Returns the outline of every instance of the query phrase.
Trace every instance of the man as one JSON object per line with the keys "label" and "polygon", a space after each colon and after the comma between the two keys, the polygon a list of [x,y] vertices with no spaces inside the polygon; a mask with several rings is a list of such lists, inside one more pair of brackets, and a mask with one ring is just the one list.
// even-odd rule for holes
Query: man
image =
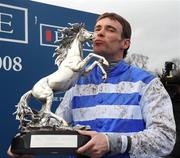
{"label": "man", "polygon": [[78,149],[78,153],[85,153],[94,158],[98,158],[104,156],[108,156],[120,158],[121,157],[144,157],[158,157],[168,155],[172,150],[175,143],[176,132],[175,131],[175,125],[172,108],[172,104],[169,96],[164,88],[158,78],[143,70],[128,65],[123,59],[126,55],[130,45],[131,31],[130,24],[125,19],[118,15],[113,13],[105,13],[98,18],[94,29],[95,37],[93,44],[94,52],[105,57],[109,61],[110,65],[108,72],[108,77],[106,81],[102,81],[100,69],[96,68],[86,76],[81,77],[75,86],[70,89],[65,95],[63,101],[55,113],[64,118],[69,123],[73,125],[79,124],[91,126],[92,131],[80,131],[81,134],[88,135],[92,138],[87,144]]}
{"label": "man", "polygon": [[123,158],[130,157],[143,158],[150,157],[150,158],[168,155],[172,150],[175,143],[176,132],[175,129],[175,125],[170,97],[162,85],[158,78],[145,71],[127,64],[123,59],[126,55],[130,45],[131,31],[130,24],[125,19],[118,15],[113,13],[103,13],[97,20],[94,30],[95,34],[95,38],[93,42],[93,46],[94,52],[105,57],[109,62],[110,66],[107,71],[108,77],[104,82],[102,79],[101,72],[98,67],[94,68],[90,73],[85,76],[80,77],[76,85],[67,91],[61,104],[57,109],[56,114],[65,119],[69,124],[74,125],[78,124],[91,126],[92,131],[79,131],[80,134],[91,136],[91,140],[86,144],[78,149],[77,152],[88,155],[92,158],[108,157],[115,158]]}

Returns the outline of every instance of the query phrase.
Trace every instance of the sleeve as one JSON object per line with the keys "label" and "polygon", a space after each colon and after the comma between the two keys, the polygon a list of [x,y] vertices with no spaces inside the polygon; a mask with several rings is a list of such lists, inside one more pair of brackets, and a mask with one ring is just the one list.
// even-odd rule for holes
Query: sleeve
{"label": "sleeve", "polygon": [[72,93],[73,95],[73,88],[72,88],[66,92],[63,98],[63,99],[60,104],[56,110],[55,114],[64,119],[68,124],[72,124],[72,107],[71,109],[72,104],[71,103],[73,97]]}
{"label": "sleeve", "polygon": [[[145,88],[142,93],[142,97],[140,103],[142,115],[144,120],[146,124],[146,129],[140,132],[134,134],[130,136],[120,135],[108,134],[108,138],[110,147],[110,153],[112,154],[123,153],[129,150],[129,154],[133,157],[140,158],[148,158],[164,156],[168,155],[173,149],[176,139],[176,129],[173,112],[171,100],[167,92],[158,78],[154,78]],[[130,143],[129,142],[130,139]],[[130,144],[130,148],[129,147]]]}

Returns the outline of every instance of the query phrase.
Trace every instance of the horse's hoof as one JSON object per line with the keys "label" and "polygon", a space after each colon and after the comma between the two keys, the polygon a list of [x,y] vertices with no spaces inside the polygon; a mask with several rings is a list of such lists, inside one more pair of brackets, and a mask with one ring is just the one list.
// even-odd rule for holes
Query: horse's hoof
{"label": "horse's hoof", "polygon": [[107,66],[109,66],[109,64],[107,60],[103,60],[103,64]]}
{"label": "horse's hoof", "polygon": [[105,80],[107,79],[107,76],[102,76],[102,79]]}

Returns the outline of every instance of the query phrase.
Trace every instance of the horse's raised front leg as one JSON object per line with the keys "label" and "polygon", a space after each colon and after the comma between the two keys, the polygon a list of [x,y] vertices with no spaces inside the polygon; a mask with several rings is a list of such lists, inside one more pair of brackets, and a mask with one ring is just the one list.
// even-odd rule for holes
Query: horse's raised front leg
{"label": "horse's raised front leg", "polygon": [[99,61],[94,61],[91,65],[84,70],[83,74],[87,74],[88,73],[97,65],[99,66],[103,74],[102,79],[105,80],[107,79],[107,74],[102,65]]}
{"label": "horse's raised front leg", "polygon": [[[94,58],[97,62],[98,59],[99,66],[100,64],[102,65],[109,66],[109,64],[107,60],[103,57],[99,55],[92,53],[90,53],[86,58],[82,60],[77,63],[75,60],[75,59],[69,61],[67,65],[67,62],[65,66],[66,66],[73,70],[73,71],[77,71],[77,72],[82,70],[88,63],[88,62]],[[97,63],[95,64],[96,66],[97,64]],[[103,69],[102,66],[101,69]]]}
{"label": "horse's raised front leg", "polygon": [[82,61],[86,64],[90,61],[90,60],[94,58],[98,59],[99,63],[100,63],[104,65],[109,66],[109,64],[107,60],[102,56],[92,53],[89,53],[87,57]]}
{"label": "horse's raised front leg", "polygon": [[89,72],[97,65],[99,66],[103,74],[102,78],[103,80],[107,79],[107,74],[102,65],[104,65],[108,67],[109,65],[108,61],[102,56],[92,53],[91,53],[79,64],[81,64],[81,68],[83,68],[88,62],[94,58],[96,59],[98,59],[91,64],[93,65],[91,65],[87,68],[84,70],[83,74],[87,74]]}

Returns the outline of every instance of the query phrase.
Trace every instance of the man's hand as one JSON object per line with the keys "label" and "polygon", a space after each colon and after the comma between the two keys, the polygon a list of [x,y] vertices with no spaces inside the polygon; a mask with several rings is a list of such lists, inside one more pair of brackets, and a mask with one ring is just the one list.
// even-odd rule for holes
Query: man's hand
{"label": "man's hand", "polygon": [[94,131],[88,131],[78,130],[79,133],[83,135],[86,135],[91,137],[91,140],[83,146],[78,149],[77,152],[80,154],[85,154],[91,157],[92,158],[99,158],[103,156],[103,155],[109,151],[108,146],[108,142],[106,141],[108,141],[105,135],[101,133],[98,133]]}
{"label": "man's hand", "polygon": [[11,146],[10,146],[7,152],[7,155],[8,153],[9,157],[14,158],[34,158],[34,156],[30,155],[21,155],[23,156],[17,155],[11,152]]}

